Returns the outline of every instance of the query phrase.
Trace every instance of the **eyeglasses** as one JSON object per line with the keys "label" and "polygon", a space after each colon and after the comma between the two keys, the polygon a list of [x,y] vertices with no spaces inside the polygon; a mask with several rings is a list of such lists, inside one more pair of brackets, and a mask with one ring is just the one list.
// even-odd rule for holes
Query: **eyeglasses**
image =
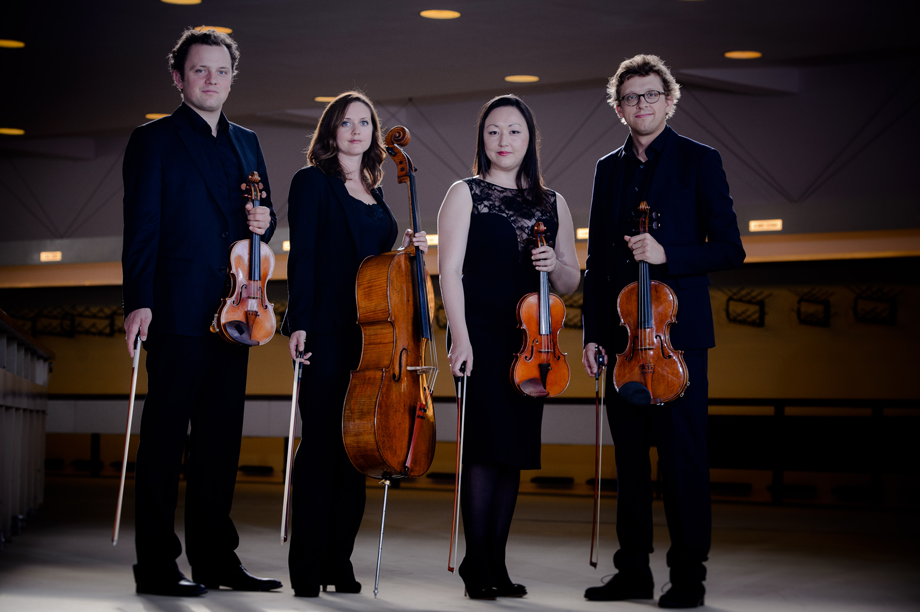
{"label": "eyeglasses", "polygon": [[639,102],[639,98],[642,97],[650,104],[655,104],[661,95],[665,95],[665,92],[651,90],[642,94],[628,94],[620,98],[619,102],[631,107],[636,106]]}

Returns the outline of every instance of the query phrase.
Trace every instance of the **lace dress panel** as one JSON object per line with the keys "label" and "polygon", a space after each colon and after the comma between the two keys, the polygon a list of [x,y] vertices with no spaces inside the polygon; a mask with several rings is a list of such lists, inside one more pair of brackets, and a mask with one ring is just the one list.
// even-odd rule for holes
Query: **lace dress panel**
{"label": "lace dress panel", "polygon": [[[556,199],[556,192],[546,189],[546,196],[543,202],[535,203],[525,198],[521,190],[503,187],[496,185],[475,177],[464,179],[470,189],[473,202],[472,214],[494,213],[504,216],[513,226],[517,235],[519,256],[523,254],[526,246],[533,241],[532,234],[535,224],[541,220],[547,226],[551,220],[553,226],[558,226]],[[551,244],[555,243],[555,237],[547,235],[547,241]]]}

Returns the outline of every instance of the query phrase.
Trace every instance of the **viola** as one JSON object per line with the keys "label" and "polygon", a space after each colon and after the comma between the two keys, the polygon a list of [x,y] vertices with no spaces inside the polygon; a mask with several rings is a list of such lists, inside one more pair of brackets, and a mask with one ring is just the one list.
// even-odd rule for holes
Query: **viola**
{"label": "viola", "polygon": [[[564,392],[568,385],[570,374],[565,355],[558,347],[558,337],[565,320],[565,306],[561,299],[549,291],[548,272],[540,271],[539,292],[527,294],[520,299],[517,308],[518,327],[524,331],[524,339],[521,351],[514,357],[510,374],[512,383],[521,394],[536,397],[554,397]],[[533,230],[537,249],[546,245],[546,228],[542,222],[537,222]]]}
{"label": "viola", "polygon": [[[625,287],[618,296],[617,307],[621,321],[619,325],[627,327],[629,340],[626,350],[617,355],[613,379],[616,390],[628,401],[635,404],[662,404],[673,400],[682,395],[689,383],[687,367],[683,358],[683,351],[675,350],[670,343],[669,332],[670,326],[677,322],[676,317],[678,303],[676,295],[670,287],[662,282],[650,280],[648,261],[639,261],[639,279]],[[644,201],[640,204],[639,234],[648,233],[649,228],[650,206]]]}
{"label": "viola", "polygon": [[[366,258],[359,267],[356,282],[358,322],[364,337],[359,369],[352,371],[343,410],[343,440],[348,457],[357,469],[367,476],[381,479],[385,487],[383,513],[385,519],[387,493],[391,480],[421,476],[428,470],[433,459],[436,443],[435,417],[432,400],[434,385],[438,370],[432,327],[434,300],[433,285],[425,267],[424,253],[411,247]],[[406,127],[396,126],[388,132],[385,139],[387,153],[397,165],[398,182],[407,184],[414,233],[420,231],[413,163],[401,147],[409,144],[410,135]],[[382,520],[374,594],[377,595],[383,532]]]}
{"label": "viola", "polygon": [[[270,341],[276,330],[276,320],[273,304],[267,301],[266,286],[272,275],[275,264],[274,254],[269,246],[261,241],[260,235],[253,232],[251,238],[234,242],[230,249],[228,273],[231,279],[231,288],[228,296],[222,300],[210,329],[228,342],[251,346],[263,345]],[[252,172],[247,179],[247,197],[255,208],[260,206],[260,178],[257,172]]]}

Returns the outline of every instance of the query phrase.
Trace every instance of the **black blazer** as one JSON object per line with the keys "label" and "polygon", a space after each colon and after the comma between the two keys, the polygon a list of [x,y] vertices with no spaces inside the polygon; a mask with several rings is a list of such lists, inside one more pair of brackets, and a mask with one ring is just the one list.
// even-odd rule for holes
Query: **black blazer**
{"label": "black blazer", "polygon": [[[288,284],[289,304],[282,331],[288,335],[295,331],[303,330],[309,334],[335,334],[354,328],[357,321],[355,283],[359,265],[360,222],[354,206],[349,205],[351,198],[343,181],[337,177],[328,177],[317,167],[307,167],[297,171],[292,180],[288,203],[291,248],[288,261]],[[388,214],[391,225],[390,244],[395,243],[398,233],[398,224],[383,199],[383,191],[379,187],[371,190],[372,195]]]}
{"label": "black blazer", "polygon": [[[235,210],[226,210],[213,182],[211,167],[220,160],[212,159],[201,148],[182,107],[171,115],[135,128],[128,143],[123,166],[124,190],[123,296],[125,314],[146,306],[154,311],[150,329],[160,333],[188,336],[206,335],[225,292],[230,247],[234,241],[250,238],[248,230],[243,235],[238,228],[247,226],[233,221],[235,215],[245,215],[243,197]],[[257,170],[268,195],[260,204],[271,208],[271,191],[259,141],[255,133],[230,122],[229,136],[244,169]],[[276,218],[272,209],[271,224],[261,239],[268,241],[275,230]]]}
{"label": "black blazer", "polygon": [[[675,349],[703,349],[715,346],[708,273],[741,266],[745,256],[720,155],[715,149],[681,136],[667,126],[668,133],[647,197],[650,207],[662,214],[661,228],[650,230],[651,235],[665,248],[667,264],[650,266],[651,279],[667,283],[675,292],[678,299],[677,325],[672,326],[670,336]],[[635,266],[621,265],[617,258],[618,246],[629,232],[620,226],[620,200],[625,167],[625,149],[621,147],[597,162],[589,225],[589,240],[584,283],[584,343],[597,342],[610,353],[622,352],[627,347],[627,335],[624,327],[620,327],[616,299],[622,288],[634,281]]]}

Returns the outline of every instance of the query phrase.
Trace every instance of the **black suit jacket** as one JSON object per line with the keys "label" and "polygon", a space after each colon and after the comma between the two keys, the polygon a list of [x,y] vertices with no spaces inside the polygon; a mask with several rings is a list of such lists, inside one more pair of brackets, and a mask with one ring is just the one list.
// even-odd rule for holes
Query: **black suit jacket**
{"label": "black suit jacket", "polygon": [[[123,166],[124,192],[123,294],[125,314],[146,306],[154,311],[151,329],[159,333],[192,336],[206,335],[225,292],[230,247],[234,241],[250,238],[250,232],[240,233],[240,223],[231,222],[235,215],[245,215],[242,191],[239,206],[230,211],[224,206],[212,178],[212,165],[220,172],[220,159],[212,159],[199,144],[199,140],[181,107],[171,115],[136,128],[128,143]],[[246,172],[257,171],[268,195],[260,204],[271,208],[271,190],[260,145],[256,133],[230,122],[229,137]],[[270,226],[261,239],[267,242],[275,231],[276,219],[272,209]],[[242,175],[239,185],[247,178]]]}
{"label": "black suit jacket", "polygon": [[[650,208],[661,213],[661,228],[649,230],[651,234],[665,249],[667,260],[666,264],[650,266],[651,279],[666,283],[675,291],[678,300],[677,324],[671,327],[670,338],[675,349],[705,349],[715,346],[708,273],[741,266],[745,256],[720,155],[715,149],[681,136],[668,127],[669,131],[647,197]],[[625,149],[621,147],[597,162],[589,225],[589,240],[584,283],[584,343],[597,342],[611,354],[624,351],[628,342],[625,328],[619,326],[616,299],[623,287],[634,281],[635,266],[627,266],[617,258],[618,246],[630,231],[620,225],[620,202],[625,166]]]}
{"label": "black suit jacket", "polygon": [[[289,302],[283,330],[287,334],[301,330],[310,334],[335,334],[354,328],[357,320],[355,289],[356,274],[361,263],[357,246],[361,242],[359,214],[349,203],[351,198],[343,181],[336,177],[328,177],[317,167],[307,167],[298,171],[292,179],[288,208],[291,248],[288,261],[288,282]],[[382,188],[372,189],[372,194],[387,212],[391,223],[390,245],[395,243],[398,233],[398,224],[383,199]]]}

